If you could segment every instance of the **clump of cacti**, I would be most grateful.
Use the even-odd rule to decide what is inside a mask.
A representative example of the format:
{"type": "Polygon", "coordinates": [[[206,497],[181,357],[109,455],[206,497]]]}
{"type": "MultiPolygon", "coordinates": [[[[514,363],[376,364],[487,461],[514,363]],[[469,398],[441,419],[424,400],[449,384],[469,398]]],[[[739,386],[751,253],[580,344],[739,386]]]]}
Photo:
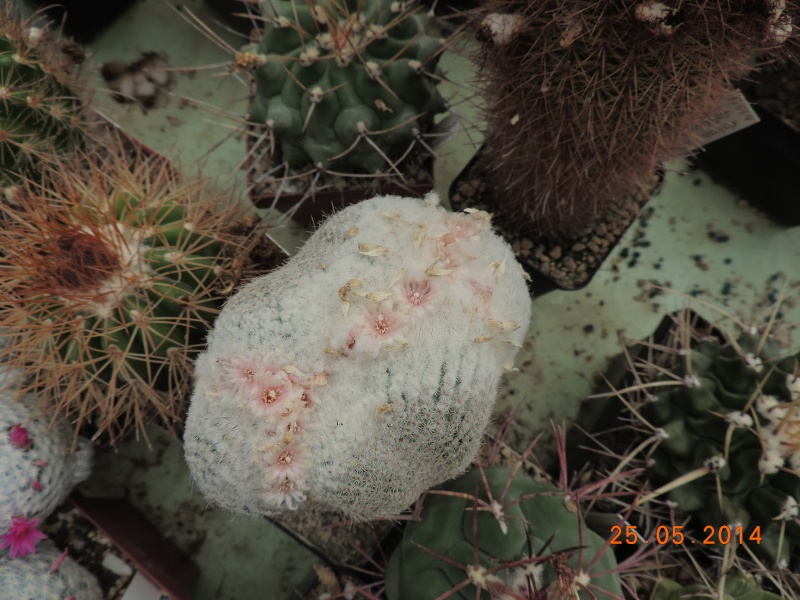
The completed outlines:
{"type": "Polygon", "coordinates": [[[579,508],[571,497],[550,483],[537,482],[518,468],[492,466],[473,470],[427,494],[419,520],[410,522],[405,528],[402,541],[391,557],[386,573],[386,589],[389,600],[432,600],[436,598],[451,597],[465,600],[479,598],[621,598],[622,590],[614,556],[600,536],[585,528],[579,508]]]}
{"type": "Polygon", "coordinates": [[[364,520],[401,512],[425,489],[460,474],[474,458],[494,404],[498,381],[504,369],[510,369],[530,319],[530,300],[522,271],[509,246],[491,231],[488,214],[479,212],[452,214],[440,207],[434,193],[424,200],[386,196],[358,203],[330,217],[314,234],[297,255],[278,271],[252,281],[227,302],[209,336],[208,350],[198,359],[197,378],[184,437],[186,458],[197,486],[214,503],[233,512],[272,516],[320,505],[364,520]]]}
{"type": "Polygon", "coordinates": [[[521,229],[537,237],[565,237],[576,234],[618,199],[644,188],[661,161],[683,157],[702,142],[703,130],[719,111],[731,89],[731,81],[749,72],[756,52],[776,49],[794,34],[792,20],[798,10],[795,2],[780,0],[694,0],[586,2],[582,0],[488,0],[473,14],[481,46],[477,55],[478,75],[486,105],[487,139],[484,153],[495,190],[495,210],[505,227],[521,229]]]}
{"type": "MultiPolygon", "coordinates": [[[[14,524],[23,524],[32,519],[43,520],[65,499],[75,484],[87,478],[90,473],[92,461],[92,448],[88,440],[80,439],[74,445],[73,432],[65,422],[61,421],[51,425],[48,420],[36,419],[35,398],[28,394],[17,400],[16,389],[8,389],[0,393],[0,534],[9,532],[14,524]]],[[[15,379],[4,367],[0,367],[3,371],[0,386],[15,379]]]]}
{"type": "Polygon", "coordinates": [[[267,128],[279,143],[280,159],[293,168],[318,168],[372,173],[392,171],[412,148],[416,140],[432,128],[434,115],[444,110],[445,104],[436,87],[438,76],[436,67],[442,43],[431,15],[415,0],[269,0],[260,4],[264,22],[264,32],[255,52],[241,53],[236,60],[240,67],[255,67],[255,83],[249,122],[267,128]]]}
{"type": "Polygon", "coordinates": [[[10,560],[0,554],[0,586],[4,600],[29,600],[34,598],[38,600],[101,600],[103,596],[100,586],[94,576],[65,553],[61,553],[51,542],[47,541],[41,544],[35,553],[10,560]]]}
{"type": "Polygon", "coordinates": [[[0,231],[2,294],[0,317],[10,338],[0,357],[26,374],[21,392],[36,391],[45,409],[70,419],[78,428],[91,422],[93,434],[113,443],[120,436],[156,417],[169,428],[182,420],[190,386],[192,358],[203,348],[206,330],[215,319],[224,296],[232,291],[263,231],[224,195],[210,193],[200,181],[181,181],[171,166],[159,157],[129,156],[118,139],[119,147],[107,146],[98,153],[45,169],[40,182],[26,181],[2,209],[6,224],[0,231]]]}
{"type": "Polygon", "coordinates": [[[79,47],[70,42],[53,39],[49,31],[32,27],[31,22],[20,20],[10,1],[0,1],[0,186],[12,185],[22,177],[30,174],[41,161],[49,162],[57,155],[68,155],[78,148],[83,138],[86,124],[84,103],[71,88],[78,85],[71,66],[83,59],[79,47]]]}

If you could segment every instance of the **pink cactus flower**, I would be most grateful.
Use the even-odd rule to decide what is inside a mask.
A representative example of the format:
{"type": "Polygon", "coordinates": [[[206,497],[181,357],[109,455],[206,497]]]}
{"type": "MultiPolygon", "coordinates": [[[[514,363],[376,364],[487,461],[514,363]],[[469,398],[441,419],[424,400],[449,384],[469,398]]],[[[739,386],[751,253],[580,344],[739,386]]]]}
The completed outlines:
{"type": "Polygon", "coordinates": [[[270,502],[275,504],[279,507],[285,507],[289,510],[296,510],[299,504],[307,499],[301,487],[296,483],[289,479],[284,479],[276,488],[270,489],[264,493],[265,498],[270,502]]]}
{"type": "Polygon", "coordinates": [[[298,481],[301,480],[305,467],[302,459],[303,452],[296,447],[291,445],[280,447],[272,459],[268,466],[272,474],[272,478],[280,484],[286,480],[298,481]]]}
{"type": "Polygon", "coordinates": [[[7,533],[0,538],[0,550],[10,547],[9,558],[13,559],[18,556],[25,556],[36,552],[35,546],[38,541],[48,538],[45,534],[36,529],[39,519],[35,517],[30,519],[20,516],[16,516],[12,518],[11,525],[7,533]]]}
{"type": "Polygon", "coordinates": [[[494,290],[492,286],[479,281],[475,279],[470,279],[469,282],[474,291],[476,295],[482,299],[484,303],[489,304],[494,294],[494,290]]]}
{"type": "Polygon", "coordinates": [[[274,373],[268,373],[257,378],[255,387],[245,400],[247,406],[251,411],[260,416],[268,416],[276,419],[280,419],[288,416],[295,411],[295,404],[299,405],[304,389],[291,383],[287,374],[281,370],[274,373]]]}
{"type": "Polygon", "coordinates": [[[446,246],[444,242],[440,241],[434,250],[433,255],[439,260],[435,267],[441,270],[453,271],[459,268],[460,264],[459,259],[469,258],[462,252],[458,253],[458,247],[450,246],[446,246]]]}
{"type": "Polygon", "coordinates": [[[449,245],[462,240],[473,240],[479,238],[482,229],[480,223],[473,218],[463,214],[456,214],[448,216],[448,231],[443,238],[444,244],[449,245]]]}
{"type": "Polygon", "coordinates": [[[387,304],[383,304],[374,309],[365,309],[363,315],[356,324],[350,335],[351,339],[358,340],[354,350],[358,352],[376,355],[382,350],[403,342],[402,335],[408,320],[407,316],[392,308],[387,304]]]}
{"type": "Polygon", "coordinates": [[[40,492],[42,491],[42,487],[41,483],[37,480],[32,480],[31,482],[31,486],[35,491],[40,492]]]}
{"type": "Polygon", "coordinates": [[[258,379],[270,370],[270,366],[269,362],[263,358],[259,359],[239,355],[225,361],[222,365],[222,379],[225,384],[231,387],[238,393],[244,397],[252,395],[258,389],[258,379]]]}
{"type": "Polygon", "coordinates": [[[28,433],[27,429],[22,426],[22,424],[18,423],[11,428],[9,434],[9,440],[12,445],[25,449],[31,448],[33,442],[28,433]]]}

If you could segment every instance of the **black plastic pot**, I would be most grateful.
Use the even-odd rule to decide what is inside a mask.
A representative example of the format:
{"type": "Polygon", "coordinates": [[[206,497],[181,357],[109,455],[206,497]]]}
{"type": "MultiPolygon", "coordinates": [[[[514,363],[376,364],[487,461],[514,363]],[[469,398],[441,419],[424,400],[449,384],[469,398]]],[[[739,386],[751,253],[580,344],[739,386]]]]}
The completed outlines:
{"type": "MultiPolygon", "coordinates": [[[[621,234],[613,243],[593,254],[596,260],[594,265],[587,265],[586,278],[578,284],[571,286],[565,285],[541,270],[529,259],[518,252],[516,258],[530,278],[528,285],[532,297],[537,298],[554,290],[571,291],[577,291],[586,287],[592,280],[597,272],[601,269],[604,262],[612,253],[622,236],[621,234]]],[[[461,206],[459,202],[453,202],[461,184],[474,178],[474,171],[480,174],[479,162],[482,158],[483,145],[452,182],[448,191],[448,196],[453,210],[460,210],[471,207],[469,205],[461,206]]],[[[658,172],[658,182],[650,193],[650,197],[657,195],[662,190],[665,172],[661,167],[658,172]]],[[[646,207],[646,202],[640,209],[638,214],[631,219],[629,224],[625,228],[626,232],[639,218],[641,213],[646,207]]],[[[575,240],[564,240],[557,245],[565,248],[573,246],[575,240]]],[[[493,212],[491,207],[485,207],[489,212],[493,212]]]]}
{"type": "Polygon", "coordinates": [[[124,499],[104,498],[88,498],[74,491],[68,501],[76,508],[104,535],[110,540],[119,551],[123,555],[173,600],[191,600],[200,572],[196,564],[172,542],[165,537],[158,529],[124,499]]]}
{"type": "Polygon", "coordinates": [[[111,24],[131,6],[136,0],[23,0],[29,5],[41,11],[59,26],[63,23],[63,30],[66,35],[73,38],[80,43],[85,43],[90,41],[111,24]]]}
{"type": "Polygon", "coordinates": [[[787,226],[800,225],[800,203],[797,198],[800,187],[800,133],[764,107],[756,104],[753,108],[759,116],[760,122],[707,145],[704,152],[698,155],[697,164],[711,174],[714,178],[738,191],[751,203],[760,208],[779,224],[787,226]]]}

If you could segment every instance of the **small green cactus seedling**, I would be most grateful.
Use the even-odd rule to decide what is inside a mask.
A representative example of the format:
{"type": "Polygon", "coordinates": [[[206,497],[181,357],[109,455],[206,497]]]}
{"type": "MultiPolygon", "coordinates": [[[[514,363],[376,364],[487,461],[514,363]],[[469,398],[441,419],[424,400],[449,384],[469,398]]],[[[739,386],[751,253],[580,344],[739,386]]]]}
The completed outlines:
{"type": "Polygon", "coordinates": [[[0,232],[0,245],[6,252],[0,259],[3,294],[0,316],[11,340],[0,355],[29,376],[21,387],[23,392],[37,390],[44,406],[73,420],[79,426],[92,421],[98,435],[106,432],[111,440],[157,416],[168,427],[181,419],[190,382],[192,357],[204,346],[205,333],[217,314],[224,293],[230,293],[238,281],[249,252],[257,243],[260,229],[252,226],[247,233],[234,233],[234,228],[243,224],[242,208],[221,206],[229,199],[207,194],[201,182],[182,182],[162,158],[129,157],[122,148],[106,147],[103,156],[89,155],[45,170],[40,184],[27,180],[2,211],[7,224],[0,232]]]}
{"type": "Polygon", "coordinates": [[[10,185],[18,181],[20,177],[30,173],[38,162],[47,161],[57,154],[68,155],[78,147],[83,136],[84,104],[69,87],[76,84],[76,78],[71,71],[72,63],[83,59],[75,54],[77,47],[69,42],[59,42],[51,38],[49,31],[32,28],[29,21],[19,21],[10,2],[0,0],[0,186],[10,185]]]}
{"type": "Polygon", "coordinates": [[[256,66],[255,87],[249,120],[254,124],[266,126],[278,140],[282,161],[294,168],[308,167],[373,173],[390,171],[408,153],[419,136],[431,129],[434,115],[443,111],[446,106],[436,87],[438,77],[436,67],[442,44],[430,15],[414,0],[268,0],[260,3],[266,29],[255,53],[249,54],[248,66],[256,66]]]}
{"type": "Polygon", "coordinates": [[[429,493],[424,500],[420,519],[407,525],[400,545],[391,557],[386,574],[386,587],[389,600],[430,600],[447,597],[469,600],[491,598],[582,598],[622,598],[622,589],[613,554],[600,536],[584,528],[579,510],[570,496],[551,484],[533,481],[529,476],[512,468],[494,466],[477,468],[429,493]]]}

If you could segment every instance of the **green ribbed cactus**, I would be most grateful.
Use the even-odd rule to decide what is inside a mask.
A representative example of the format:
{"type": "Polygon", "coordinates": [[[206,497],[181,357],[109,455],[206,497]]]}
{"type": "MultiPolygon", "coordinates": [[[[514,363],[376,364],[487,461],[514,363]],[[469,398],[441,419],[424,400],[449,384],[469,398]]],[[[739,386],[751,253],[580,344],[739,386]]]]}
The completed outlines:
{"type": "Polygon", "coordinates": [[[432,492],[425,498],[420,520],[407,525],[400,545],[390,559],[386,574],[386,589],[389,600],[431,600],[444,597],[448,590],[453,590],[452,598],[468,600],[495,598],[531,598],[529,590],[539,590],[534,597],[561,598],[623,597],[613,554],[598,535],[584,528],[578,509],[570,498],[553,485],[533,481],[528,475],[511,468],[493,466],[472,470],[432,492]]]}
{"type": "Polygon", "coordinates": [[[47,408],[66,415],[78,425],[92,421],[98,433],[107,432],[113,439],[156,416],[168,427],[183,418],[186,397],[191,381],[191,360],[204,347],[206,333],[217,314],[224,295],[232,291],[262,230],[243,218],[242,208],[232,206],[228,198],[208,194],[201,182],[180,182],[171,167],[160,158],[131,160],[122,149],[105,148],[111,157],[82,156],[80,161],[45,170],[39,189],[28,182],[3,211],[7,226],[0,230],[0,245],[7,253],[0,258],[0,276],[5,285],[0,317],[11,339],[0,355],[29,376],[20,391],[37,391],[47,408]]]}
{"type": "Polygon", "coordinates": [[[75,77],[70,71],[75,58],[63,50],[69,47],[51,39],[48,32],[31,28],[30,23],[17,18],[9,2],[1,2],[0,7],[0,186],[12,184],[32,171],[37,163],[48,160],[57,154],[68,155],[78,147],[83,136],[82,127],[83,103],[68,86],[75,83],[75,77]]]}
{"type": "Polygon", "coordinates": [[[437,74],[436,66],[442,45],[431,16],[414,0],[270,0],[260,5],[266,23],[264,34],[252,59],[256,65],[255,88],[249,120],[253,123],[267,126],[279,141],[282,160],[294,169],[309,166],[366,172],[387,171],[406,154],[418,136],[432,128],[434,114],[444,111],[445,103],[436,88],[437,74]]]}
{"type": "Polygon", "coordinates": [[[652,388],[653,393],[640,408],[641,416],[654,428],[661,441],[651,456],[650,477],[654,485],[662,485],[691,473],[691,481],[669,492],[669,499],[677,503],[678,509],[693,516],[692,525],[701,541],[711,534],[711,541],[720,546],[720,527],[730,526],[736,542],[743,541],[774,564],[786,561],[800,538],[800,526],[797,519],[800,494],[800,416],[797,407],[800,396],[800,354],[783,358],[777,343],[769,336],[746,332],[725,342],[715,337],[705,337],[689,348],[675,354],[658,381],[675,384],[652,388]]]}
{"type": "Polygon", "coordinates": [[[726,575],[723,583],[718,584],[714,589],[702,584],[695,584],[684,586],[670,579],[659,579],[649,600],[685,600],[701,598],[718,598],[722,600],[778,600],[782,597],[777,594],[761,589],[751,574],[738,571],[733,571],[726,575]]]}

